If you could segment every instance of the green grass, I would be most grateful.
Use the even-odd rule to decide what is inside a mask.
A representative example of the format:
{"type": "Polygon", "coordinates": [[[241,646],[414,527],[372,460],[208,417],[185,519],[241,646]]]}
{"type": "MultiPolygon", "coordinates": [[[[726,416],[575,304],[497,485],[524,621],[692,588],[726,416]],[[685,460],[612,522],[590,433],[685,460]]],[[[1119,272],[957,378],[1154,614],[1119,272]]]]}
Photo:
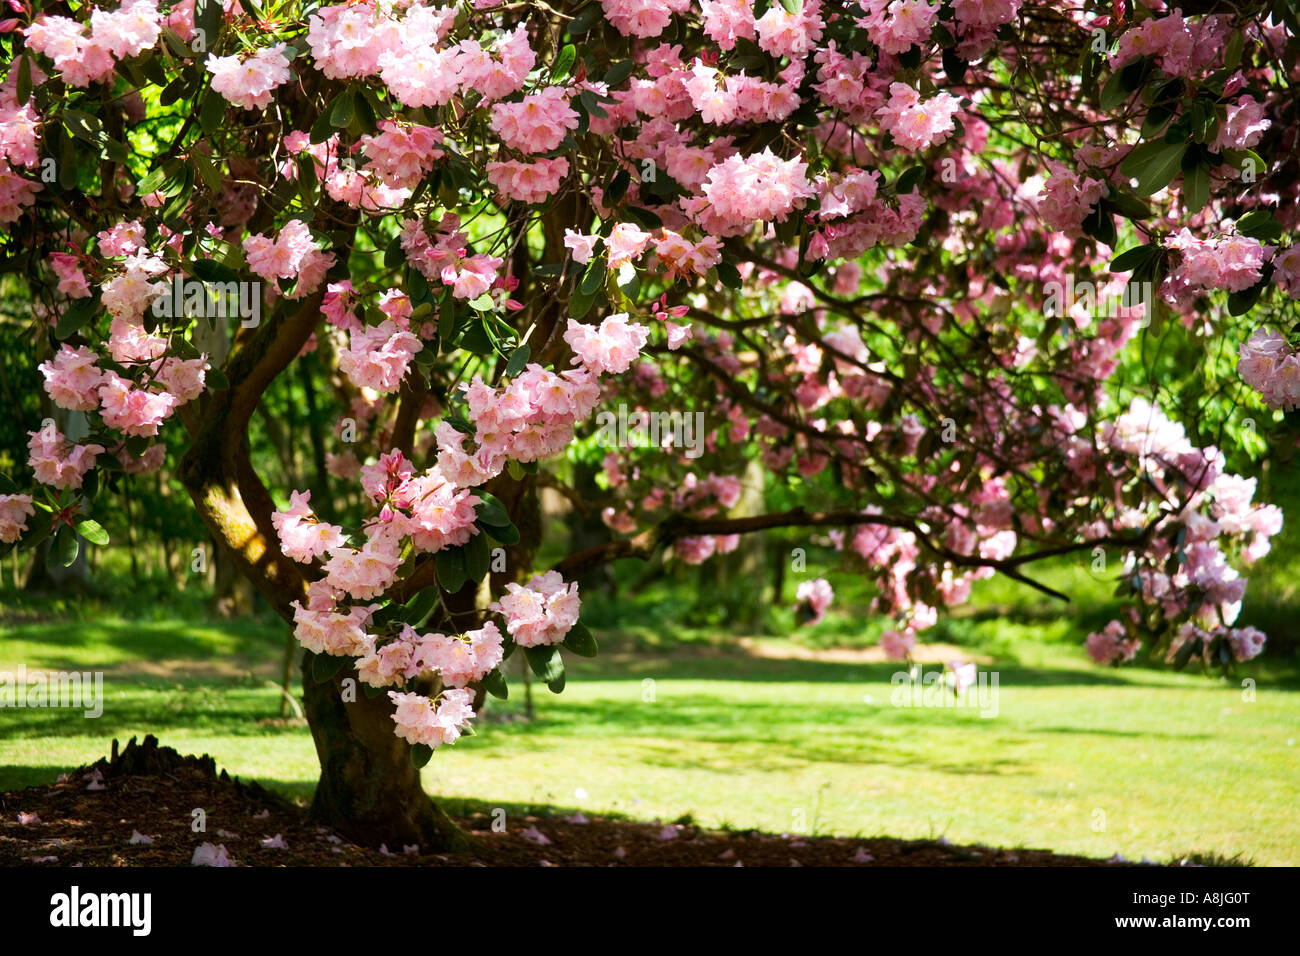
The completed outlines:
{"type": "MultiPolygon", "coordinates": [[[[538,716],[531,724],[482,720],[478,735],[437,753],[425,771],[425,786],[454,806],[543,805],[666,820],[690,813],[700,824],[782,832],[922,838],[944,835],[954,842],[1050,848],[1062,852],[1163,860],[1190,853],[1270,864],[1300,864],[1300,826],[1293,811],[1300,794],[1300,679],[1284,662],[1245,667],[1234,681],[1148,668],[1098,669],[1085,661],[1076,644],[1040,640],[1045,623],[974,620],[970,635],[995,652],[998,716],[984,720],[976,709],[891,707],[891,664],[778,659],[692,646],[634,652],[637,642],[615,634],[598,660],[575,662],[566,692],[557,697],[535,687],[538,716]],[[1255,679],[1255,701],[1244,700],[1240,679],[1255,679]]],[[[317,769],[307,729],[260,722],[278,715],[278,692],[266,683],[278,670],[284,631],[270,622],[196,623],[159,614],[132,622],[99,609],[0,627],[0,671],[24,662],[30,670],[105,670],[106,708],[96,721],[66,710],[0,710],[0,790],[36,784],[107,753],[110,739],[152,733],[183,752],[208,752],[233,773],[275,786],[297,799],[309,798],[317,769]]],[[[512,669],[511,700],[493,704],[492,715],[519,712],[523,688],[512,669]]]]}

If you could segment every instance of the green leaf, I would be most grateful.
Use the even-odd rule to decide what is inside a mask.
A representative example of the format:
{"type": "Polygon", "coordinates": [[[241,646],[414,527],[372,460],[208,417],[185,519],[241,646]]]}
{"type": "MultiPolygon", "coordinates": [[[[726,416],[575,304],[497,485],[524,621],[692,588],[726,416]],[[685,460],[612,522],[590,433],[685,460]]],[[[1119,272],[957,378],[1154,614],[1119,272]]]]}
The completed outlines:
{"type": "Polygon", "coordinates": [[[79,542],[71,526],[62,523],[56,532],[50,548],[50,560],[59,566],[64,567],[70,566],[76,559],[79,552],[79,542]]]}
{"type": "Polygon", "coordinates": [[[611,89],[617,88],[629,78],[635,69],[634,60],[625,59],[612,64],[603,78],[603,82],[611,89]]]}
{"type": "Polygon", "coordinates": [[[1104,200],[1105,204],[1115,212],[1131,220],[1139,221],[1151,218],[1152,212],[1148,206],[1136,198],[1126,193],[1117,192],[1112,185],[1110,194],[1104,200]]]}
{"type": "Polygon", "coordinates": [[[595,258],[588,266],[579,284],[579,294],[586,296],[593,296],[602,287],[606,274],[605,264],[603,258],[595,258]]]}
{"type": "Polygon", "coordinates": [[[432,756],[433,752],[432,748],[422,743],[418,743],[411,746],[410,753],[410,761],[413,767],[418,770],[426,766],[429,762],[432,756]]]}
{"type": "Polygon", "coordinates": [[[483,678],[481,685],[486,692],[499,699],[508,699],[508,685],[504,675],[499,668],[493,670],[483,678]]]}
{"type": "Polygon", "coordinates": [[[524,649],[530,667],[540,680],[545,683],[556,693],[563,688],[565,679],[565,666],[558,647],[553,645],[528,647],[524,649]]]}
{"type": "Polygon", "coordinates": [[[513,350],[504,371],[504,376],[512,378],[520,374],[524,369],[531,355],[531,348],[526,342],[513,350]]]}
{"type": "Polygon", "coordinates": [[[576,622],[565,637],[562,643],[565,648],[582,657],[595,657],[598,652],[598,645],[590,631],[582,622],[576,622]]]}
{"type": "Polygon", "coordinates": [[[1209,167],[1199,162],[1193,169],[1184,173],[1183,190],[1184,205],[1188,214],[1194,214],[1200,212],[1205,206],[1208,200],[1210,182],[1209,167]]]}
{"type": "Polygon", "coordinates": [[[325,683],[331,681],[343,668],[348,662],[347,658],[339,656],[323,654],[314,654],[311,667],[313,679],[318,683],[325,683]]]}
{"type": "Polygon", "coordinates": [[[1267,285],[1264,279],[1254,285],[1244,290],[1230,293],[1228,297],[1228,308],[1230,315],[1235,316],[1242,315],[1249,311],[1257,302],[1267,285]]]}
{"type": "Polygon", "coordinates": [[[20,105],[26,104],[30,97],[32,88],[31,65],[29,57],[24,53],[19,59],[15,88],[16,98],[16,103],[20,105]]]}
{"type": "Polygon", "coordinates": [[[354,93],[351,89],[342,91],[334,100],[329,113],[329,124],[335,128],[346,128],[352,121],[354,113],[354,93]]]}
{"type": "Polygon", "coordinates": [[[96,520],[85,518],[78,522],[76,529],[81,536],[92,543],[102,546],[109,544],[110,538],[106,530],[96,520]]]}
{"type": "Polygon", "coordinates": [[[736,289],[741,288],[742,280],[738,270],[735,266],[728,262],[722,261],[717,264],[716,270],[719,281],[727,288],[736,289]]]}
{"type": "Polygon", "coordinates": [[[589,3],[568,23],[567,32],[572,36],[582,35],[589,31],[602,16],[602,9],[600,4],[594,3],[589,3]]]}
{"type": "Polygon", "coordinates": [[[490,312],[495,310],[495,302],[492,296],[488,293],[484,293],[468,303],[470,307],[480,311],[490,312]]]}
{"type": "Polygon", "coordinates": [[[202,35],[206,51],[212,51],[215,47],[224,23],[224,15],[223,0],[196,0],[193,19],[196,28],[203,31],[202,35]]]}
{"type": "Polygon", "coordinates": [[[215,91],[209,90],[204,99],[200,109],[199,121],[201,130],[206,134],[213,132],[221,125],[226,111],[227,103],[223,96],[215,91]]]}
{"type": "Polygon", "coordinates": [[[580,320],[590,311],[595,302],[596,293],[586,294],[579,292],[569,300],[568,314],[572,318],[580,320]]]}
{"type": "Polygon", "coordinates": [[[449,593],[456,593],[463,587],[467,580],[467,574],[464,551],[458,547],[444,549],[436,553],[436,566],[439,585],[449,593]]]}
{"type": "Polygon", "coordinates": [[[910,193],[915,190],[916,186],[920,182],[926,171],[924,166],[917,165],[908,169],[901,174],[895,184],[895,192],[900,195],[910,193]]]}
{"type": "Polygon", "coordinates": [[[438,587],[427,587],[421,589],[403,605],[400,619],[404,622],[416,627],[422,626],[440,602],[439,591],[438,587]]]}
{"type": "Polygon", "coordinates": [[[1239,234],[1265,242],[1271,242],[1279,238],[1283,231],[1283,227],[1268,210],[1254,210],[1240,217],[1236,224],[1237,230],[1239,234]]]}
{"type": "Polygon", "coordinates": [[[1124,88],[1123,74],[1121,70],[1116,70],[1108,79],[1101,91],[1099,104],[1101,109],[1108,112],[1123,104],[1132,94],[1132,90],[1124,88]]]}
{"type": "Polygon", "coordinates": [[[626,169],[620,169],[612,178],[606,189],[602,198],[605,206],[610,207],[618,204],[625,197],[630,181],[630,172],[626,169]]]}
{"type": "Polygon", "coordinates": [[[503,527],[511,524],[511,520],[505,508],[497,498],[489,493],[477,490],[476,496],[481,500],[476,507],[477,517],[483,524],[498,527],[503,527]]]}
{"type": "Polygon", "coordinates": [[[1159,247],[1153,244],[1138,246],[1125,251],[1114,258],[1110,265],[1110,271],[1118,273],[1132,271],[1141,267],[1151,259],[1161,253],[1159,247]]]}
{"type": "Polygon", "coordinates": [[[1118,239],[1113,217],[1101,202],[1092,211],[1083,221],[1081,225],[1082,231],[1086,234],[1109,246],[1113,247],[1118,239]]]}
{"type": "Polygon", "coordinates": [[[490,547],[485,534],[481,533],[472,536],[464,546],[464,560],[469,580],[473,582],[480,582],[489,571],[491,560],[490,547]]]}
{"type": "Polygon", "coordinates": [[[510,546],[518,544],[521,539],[520,533],[513,523],[499,526],[483,524],[483,529],[485,533],[503,545],[510,546]]]}
{"type": "Polygon", "coordinates": [[[59,319],[55,331],[55,337],[61,340],[65,340],[77,332],[98,312],[100,305],[100,297],[96,294],[90,297],[74,300],[59,319]]]}
{"type": "Polygon", "coordinates": [[[566,78],[569,74],[576,58],[576,47],[572,44],[566,44],[561,49],[551,69],[551,82],[556,83],[566,78]]]}
{"type": "Polygon", "coordinates": [[[190,265],[191,274],[206,282],[226,282],[239,280],[238,272],[226,265],[213,259],[198,259],[190,265]]]}
{"type": "Polygon", "coordinates": [[[1187,149],[1187,143],[1172,144],[1161,141],[1142,143],[1128,155],[1121,166],[1122,174],[1138,179],[1136,193],[1143,196],[1150,195],[1166,187],[1180,171],[1183,157],[1187,149]]]}

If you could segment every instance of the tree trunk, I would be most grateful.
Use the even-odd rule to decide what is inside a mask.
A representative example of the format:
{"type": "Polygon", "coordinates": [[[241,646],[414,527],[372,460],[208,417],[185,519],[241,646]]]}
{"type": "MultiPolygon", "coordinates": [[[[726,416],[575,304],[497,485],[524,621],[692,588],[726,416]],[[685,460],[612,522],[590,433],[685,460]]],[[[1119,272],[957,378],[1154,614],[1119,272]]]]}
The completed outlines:
{"type": "Polygon", "coordinates": [[[311,674],[315,655],[307,651],[302,662],[305,709],[322,770],[311,808],[312,815],[358,843],[371,846],[386,843],[394,850],[415,843],[424,852],[455,852],[470,849],[470,841],[456,825],[422,790],[419,771],[410,763],[410,745],[394,734],[393,706],[386,695],[368,698],[354,670],[348,667],[327,681],[319,682],[311,674]]]}

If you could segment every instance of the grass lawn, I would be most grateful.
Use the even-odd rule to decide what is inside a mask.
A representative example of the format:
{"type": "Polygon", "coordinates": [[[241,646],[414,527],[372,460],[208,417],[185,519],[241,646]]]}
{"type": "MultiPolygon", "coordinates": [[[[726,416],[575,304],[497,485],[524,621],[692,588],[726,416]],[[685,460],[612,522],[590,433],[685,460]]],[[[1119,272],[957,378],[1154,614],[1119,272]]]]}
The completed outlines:
{"type": "MultiPolygon", "coordinates": [[[[1245,667],[1233,682],[1147,668],[1105,670],[1089,665],[1076,645],[1033,640],[1033,626],[999,626],[990,670],[998,673],[997,716],[985,720],[976,709],[892,707],[890,678],[898,666],[862,658],[792,660],[693,645],[638,653],[616,635],[598,660],[575,662],[563,696],[536,688],[537,719],[529,724],[501,720],[522,708],[522,683],[513,678],[510,702],[496,702],[478,734],[436,754],[425,770],[425,786],[451,806],[542,806],[670,820],[689,814],[700,824],[829,835],[878,835],[1054,849],[1059,852],[1162,860],[1189,853],[1241,856],[1260,864],[1300,864],[1300,683],[1291,667],[1245,667]],[[1254,701],[1243,694],[1242,677],[1256,681],[1254,701]]],[[[0,710],[0,791],[36,784],[107,753],[110,738],[152,733],[182,752],[211,753],[221,766],[306,800],[315,782],[316,760],[306,727],[259,722],[277,715],[279,694],[270,684],[282,652],[283,630],[254,622],[200,624],[174,618],[135,621],[86,613],[0,626],[0,670],[104,670],[106,698],[103,716],[93,721],[63,710],[0,710]]],[[[773,637],[753,643],[761,653],[790,645],[773,637]]]]}

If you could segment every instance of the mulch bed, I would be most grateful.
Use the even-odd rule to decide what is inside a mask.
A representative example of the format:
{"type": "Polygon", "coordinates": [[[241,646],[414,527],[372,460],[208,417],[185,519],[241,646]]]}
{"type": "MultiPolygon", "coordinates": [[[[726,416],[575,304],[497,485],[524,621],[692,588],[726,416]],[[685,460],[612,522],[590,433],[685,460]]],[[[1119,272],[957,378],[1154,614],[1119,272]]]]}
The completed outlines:
{"type": "Polygon", "coordinates": [[[946,842],[835,838],[708,831],[690,825],[629,822],[580,816],[531,816],[507,819],[504,832],[494,832],[486,814],[456,820],[475,839],[475,851],[465,855],[421,854],[417,848],[358,846],[310,819],[305,809],[254,783],[244,783],[217,770],[212,757],[181,756],[149,736],[141,746],[133,739],[120,754],[115,740],[111,757],[63,776],[56,783],[0,794],[0,866],[189,866],[202,843],[222,847],[233,865],[258,866],[1065,866],[1106,866],[1108,861],[1054,854],[1049,851],[957,846],[946,842]],[[190,827],[194,808],[205,810],[206,832],[196,832],[190,827]]]}

